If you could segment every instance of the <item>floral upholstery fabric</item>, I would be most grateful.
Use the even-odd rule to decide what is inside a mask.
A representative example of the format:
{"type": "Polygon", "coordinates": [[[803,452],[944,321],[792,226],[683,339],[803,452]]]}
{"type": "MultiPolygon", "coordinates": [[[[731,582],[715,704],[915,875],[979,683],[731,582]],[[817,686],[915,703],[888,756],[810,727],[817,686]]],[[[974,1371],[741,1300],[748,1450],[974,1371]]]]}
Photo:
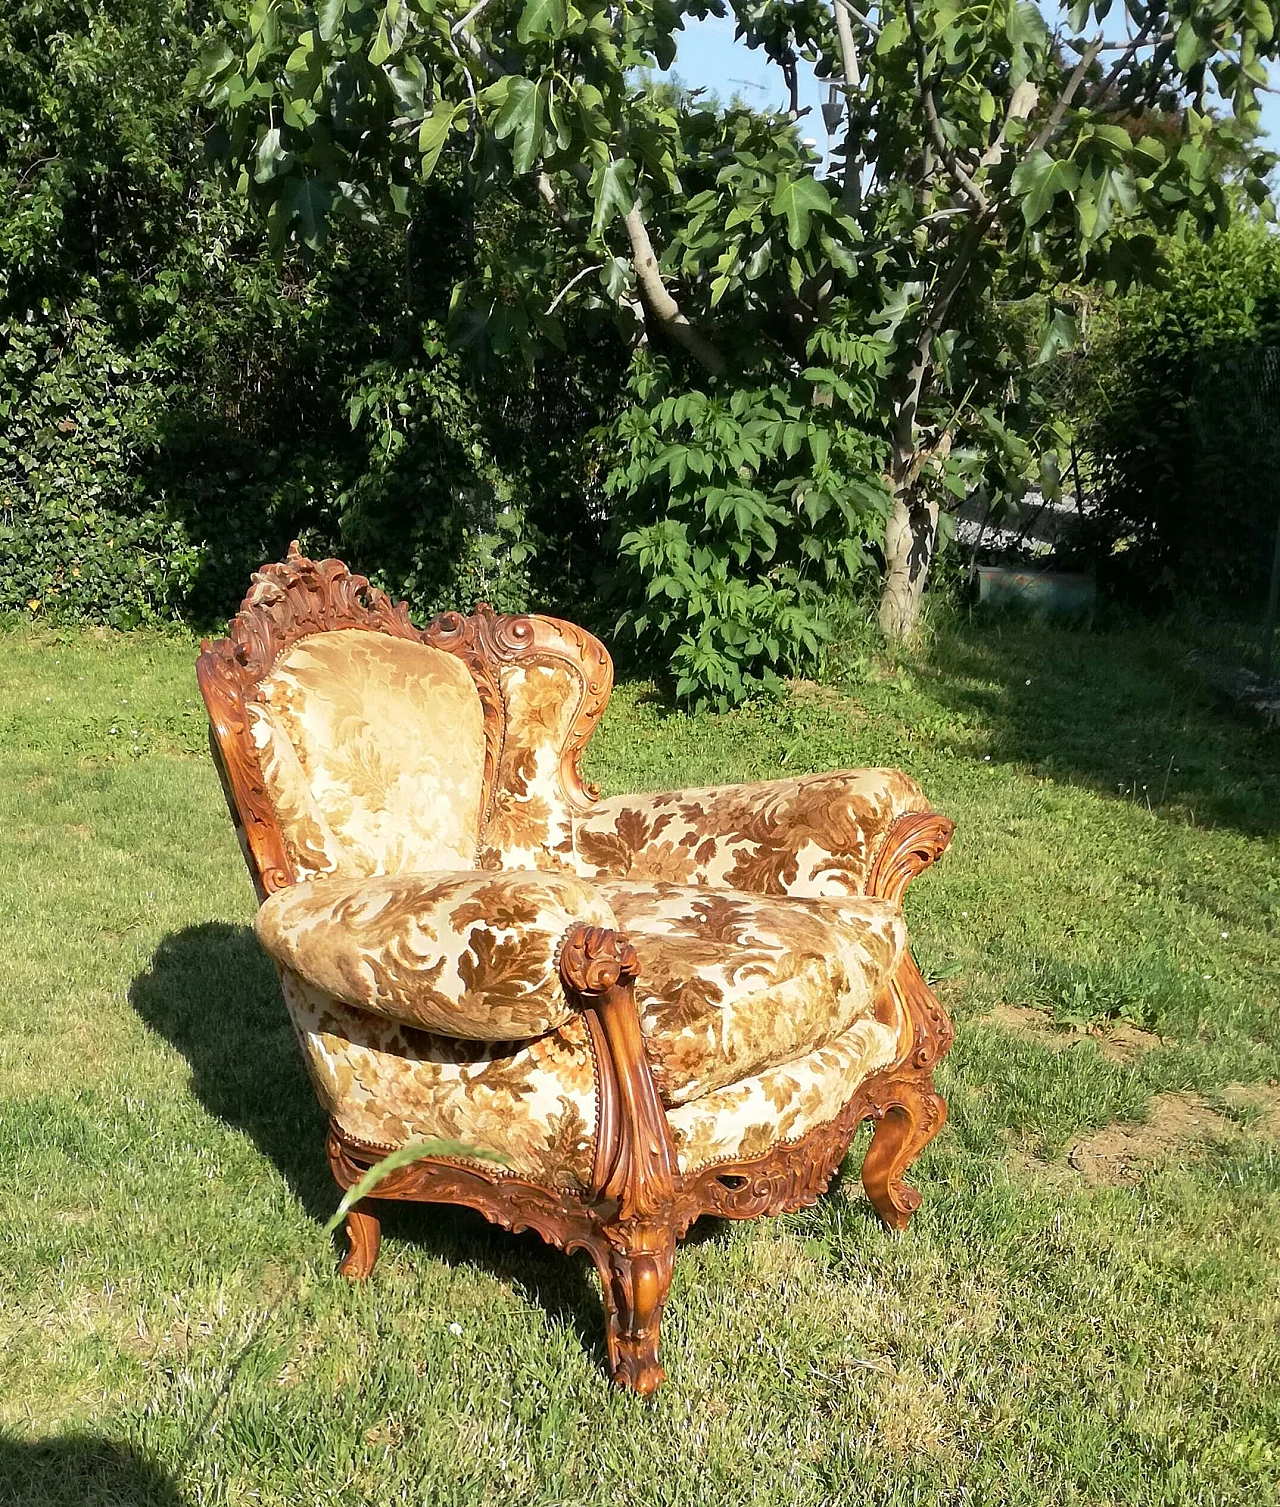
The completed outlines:
{"type": "Polygon", "coordinates": [[[297,879],[335,873],[353,877],[400,871],[473,868],[478,833],[484,753],[484,726],[481,702],[470,673],[456,655],[410,640],[356,628],[314,634],[292,645],[258,687],[260,699],[247,707],[264,784],[275,808],[297,879]]]}
{"type": "Polygon", "coordinates": [[[841,901],[766,897],[731,891],[708,892],[670,884],[641,884],[604,880],[597,883],[635,947],[641,968],[634,992],[655,1082],[665,1104],[680,1105],[807,1053],[873,1015],[876,998],[896,968],[906,944],[905,925],[899,910],[877,899],[858,898],[841,901]]]}
{"type": "Polygon", "coordinates": [[[545,1034],[566,1023],[574,1013],[562,990],[557,967],[557,949],[569,925],[579,921],[604,928],[617,926],[610,906],[590,883],[573,875],[530,871],[474,872],[445,874],[413,873],[363,879],[323,878],[279,890],[260,907],[255,923],[256,935],[276,962],[342,1002],[410,1026],[476,1040],[505,1041],[545,1034]]]}
{"type": "Polygon", "coordinates": [[[576,823],[575,837],[580,872],[589,875],[736,889],[760,894],[835,897],[862,894],[878,849],[893,822],[904,813],[931,809],[917,785],[899,770],[874,769],[832,772],[766,782],[610,798],[576,823]]]}
{"type": "Polygon", "coordinates": [[[478,1150],[502,1153],[508,1159],[502,1168],[484,1161],[485,1169],[521,1176],[551,1187],[584,1189],[589,1185],[597,1114],[593,1060],[583,1021],[577,1016],[561,1029],[527,1043],[469,1042],[416,1030],[346,1006],[286,969],[281,970],[283,993],[302,1044],[307,1067],[322,1106],[349,1137],[386,1150],[428,1137],[458,1140],[478,1150]]]}
{"type": "Polygon", "coordinates": [[[756,1159],[781,1142],[797,1140],[809,1131],[836,1118],[866,1076],[893,1063],[899,1046],[897,1029],[874,1019],[862,1019],[833,1040],[800,1058],[745,1079],[667,1112],[680,1173],[687,1174],[713,1162],[756,1159]]]}
{"type": "Polygon", "coordinates": [[[506,716],[502,747],[489,814],[482,835],[478,863],[483,868],[531,868],[575,870],[573,815],[564,794],[560,773],[560,758],[582,697],[581,678],[566,664],[525,663],[503,667],[499,676],[506,716]]]}

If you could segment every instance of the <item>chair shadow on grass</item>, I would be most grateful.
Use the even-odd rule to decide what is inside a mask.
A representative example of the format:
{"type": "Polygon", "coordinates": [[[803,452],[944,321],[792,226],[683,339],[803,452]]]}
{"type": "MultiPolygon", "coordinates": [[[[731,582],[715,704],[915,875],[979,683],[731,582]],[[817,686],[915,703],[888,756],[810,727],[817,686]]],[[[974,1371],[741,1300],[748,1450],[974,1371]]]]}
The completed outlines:
{"type": "MultiPolygon", "coordinates": [[[[325,1152],[326,1119],[311,1088],[274,971],[249,928],[222,922],[206,922],[163,937],[148,966],[132,983],[128,998],[141,1018],[175,1046],[191,1065],[193,1094],[211,1115],[249,1136],[319,1226],[329,1221],[340,1196],[329,1172],[325,1152]]],[[[605,1353],[605,1333],[599,1295],[591,1286],[586,1256],[565,1257],[532,1234],[515,1236],[497,1229],[473,1210],[441,1204],[427,1205],[388,1200],[378,1205],[385,1237],[408,1241],[450,1265],[476,1264],[523,1293],[553,1320],[573,1327],[585,1349],[601,1360],[605,1353]]]]}
{"type": "Polygon", "coordinates": [[[164,1469],[131,1446],[88,1434],[79,1433],[30,1441],[0,1436],[0,1507],[122,1507],[185,1507],[189,1500],[164,1469]]]}

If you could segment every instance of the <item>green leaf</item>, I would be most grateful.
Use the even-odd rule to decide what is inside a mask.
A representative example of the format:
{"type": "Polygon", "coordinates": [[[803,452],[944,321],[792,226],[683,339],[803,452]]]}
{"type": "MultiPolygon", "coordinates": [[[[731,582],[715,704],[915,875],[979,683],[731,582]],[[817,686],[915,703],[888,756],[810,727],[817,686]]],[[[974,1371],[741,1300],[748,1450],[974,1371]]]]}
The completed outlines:
{"type": "Polygon", "coordinates": [[[1274,23],[1270,8],[1265,0],[1244,0],[1243,12],[1246,19],[1256,32],[1262,42],[1270,42],[1274,35],[1274,23]]]}
{"type": "Polygon", "coordinates": [[[1077,340],[1077,321],[1074,315],[1060,308],[1055,308],[1047,324],[1037,357],[1037,363],[1044,363],[1062,351],[1073,348],[1077,340]]]}
{"type": "Polygon", "coordinates": [[[323,1233],[328,1236],[334,1233],[356,1203],[368,1196],[391,1174],[404,1167],[427,1158],[478,1159],[504,1164],[510,1159],[505,1155],[469,1146],[464,1143],[446,1140],[430,1139],[410,1143],[390,1153],[376,1163],[354,1184],[344,1194],[334,1214],[325,1226],[323,1233]]]}
{"type": "Polygon", "coordinates": [[[317,22],[319,34],[322,40],[329,42],[334,38],[345,13],[345,0],[319,0],[317,7],[317,22]]]}
{"type": "Polygon", "coordinates": [[[284,202],[287,215],[298,220],[298,233],[305,244],[312,249],[318,249],[323,244],[327,229],[327,213],[333,197],[332,187],[321,179],[290,179],[285,188],[284,202]]]}
{"type": "Polygon", "coordinates": [[[517,25],[517,39],[522,44],[526,44],[535,38],[555,38],[563,32],[567,21],[567,0],[526,0],[517,25]]]}
{"type": "Polygon", "coordinates": [[[793,249],[798,249],[805,245],[810,236],[812,214],[830,214],[831,202],[827,189],[808,173],[779,184],[770,205],[770,211],[775,217],[786,218],[788,242],[793,249]]]}
{"type": "Polygon", "coordinates": [[[592,229],[594,235],[600,235],[616,217],[628,213],[635,202],[635,165],[629,158],[618,159],[610,158],[597,170],[591,186],[594,202],[592,229]]]}
{"type": "Polygon", "coordinates": [[[457,107],[442,99],[437,99],[431,113],[423,121],[419,130],[418,143],[423,179],[429,178],[434,172],[454,121],[457,107]]]}
{"type": "Polygon", "coordinates": [[[512,138],[513,169],[520,176],[531,169],[542,145],[545,99],[542,85],[517,74],[504,81],[507,85],[504,101],[493,124],[494,135],[499,139],[512,138]]]}
{"type": "Polygon", "coordinates": [[[1195,66],[1200,57],[1200,41],[1191,18],[1187,17],[1181,23],[1176,34],[1175,43],[1175,55],[1179,68],[1185,73],[1195,66]]]}
{"type": "Polygon", "coordinates": [[[279,128],[272,128],[265,132],[258,145],[255,156],[254,179],[259,185],[285,173],[294,162],[294,155],[282,146],[282,134],[279,128]]]}
{"type": "Polygon", "coordinates": [[[1034,226],[1048,213],[1057,194],[1062,191],[1072,192],[1078,187],[1080,179],[1079,170],[1069,161],[1055,159],[1042,149],[1038,149],[1017,165],[1010,184],[1014,193],[1023,198],[1022,208],[1024,220],[1028,227],[1034,226]]]}

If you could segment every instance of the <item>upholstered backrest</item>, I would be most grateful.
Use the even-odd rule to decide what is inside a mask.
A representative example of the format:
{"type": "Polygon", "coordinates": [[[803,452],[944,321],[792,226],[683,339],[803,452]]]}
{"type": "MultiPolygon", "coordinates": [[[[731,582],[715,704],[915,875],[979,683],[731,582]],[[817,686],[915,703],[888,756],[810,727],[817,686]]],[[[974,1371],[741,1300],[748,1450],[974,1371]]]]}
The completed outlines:
{"type": "Polygon", "coordinates": [[[501,616],[482,604],[471,615],[443,612],[422,630],[412,625],[405,603],[396,604],[338,560],[310,561],[293,545],[287,559],[258,570],[226,639],[205,645],[196,671],[210,717],[211,739],[224,789],[260,899],[291,883],[329,873],[365,875],[406,871],[515,868],[576,869],[573,822],[596,801],[579,776],[578,758],[610,695],[613,665],[599,640],[573,625],[543,616],[501,616]]]}
{"type": "Polygon", "coordinates": [[[561,771],[562,755],[583,700],[582,670],[562,660],[504,665],[498,675],[505,716],[503,738],[490,807],[481,836],[478,861],[484,868],[574,869],[573,810],[561,771]]]}
{"type": "Polygon", "coordinates": [[[414,870],[468,869],[474,866],[480,819],[485,749],[484,711],[471,673],[455,655],[413,640],[358,628],[346,628],[303,637],[282,653],[245,707],[261,775],[297,880],[334,872],[359,876],[414,870]]]}

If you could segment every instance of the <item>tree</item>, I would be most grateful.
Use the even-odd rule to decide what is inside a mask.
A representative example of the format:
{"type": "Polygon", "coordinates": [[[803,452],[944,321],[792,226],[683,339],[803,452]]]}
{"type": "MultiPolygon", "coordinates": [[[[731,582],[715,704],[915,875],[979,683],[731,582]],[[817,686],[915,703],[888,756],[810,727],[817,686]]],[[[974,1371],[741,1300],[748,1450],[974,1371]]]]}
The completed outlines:
{"type": "MultiPolygon", "coordinates": [[[[841,140],[826,178],[799,138],[797,116],[710,109],[638,83],[636,70],[670,65],[683,22],[725,10],[723,0],[479,0],[464,12],[426,0],[228,0],[200,64],[202,96],[218,122],[210,143],[265,212],[272,240],[321,245],[330,218],[403,216],[443,159],[455,159],[473,202],[540,203],[556,227],[550,255],[526,256],[518,243],[458,279],[453,309],[512,349],[562,341],[561,316],[572,305],[607,315],[633,355],[611,486],[618,508],[648,496],[618,543],[643,578],[631,621],[663,646],[687,690],[732,699],[817,651],[824,592],[875,563],[882,572],[880,622],[893,640],[913,633],[944,513],[977,484],[1016,486],[1052,452],[1052,419],[1034,393],[1034,357],[1073,339],[1072,310],[1053,295],[1074,281],[1126,285],[1155,271],[1155,232],[1208,233],[1228,215],[1218,167],[1255,133],[1267,61],[1276,54],[1275,6],[1264,0],[1125,0],[1123,37],[1102,31],[1111,1],[1076,3],[1054,28],[1028,0],[833,0],[732,0],[739,33],[793,80],[800,55],[830,79],[841,140]],[[1043,326],[1031,362],[1003,336],[1009,306],[1039,307],[1043,326]]],[[[1271,157],[1252,152],[1242,172],[1245,191],[1264,204],[1271,157]]]]}

